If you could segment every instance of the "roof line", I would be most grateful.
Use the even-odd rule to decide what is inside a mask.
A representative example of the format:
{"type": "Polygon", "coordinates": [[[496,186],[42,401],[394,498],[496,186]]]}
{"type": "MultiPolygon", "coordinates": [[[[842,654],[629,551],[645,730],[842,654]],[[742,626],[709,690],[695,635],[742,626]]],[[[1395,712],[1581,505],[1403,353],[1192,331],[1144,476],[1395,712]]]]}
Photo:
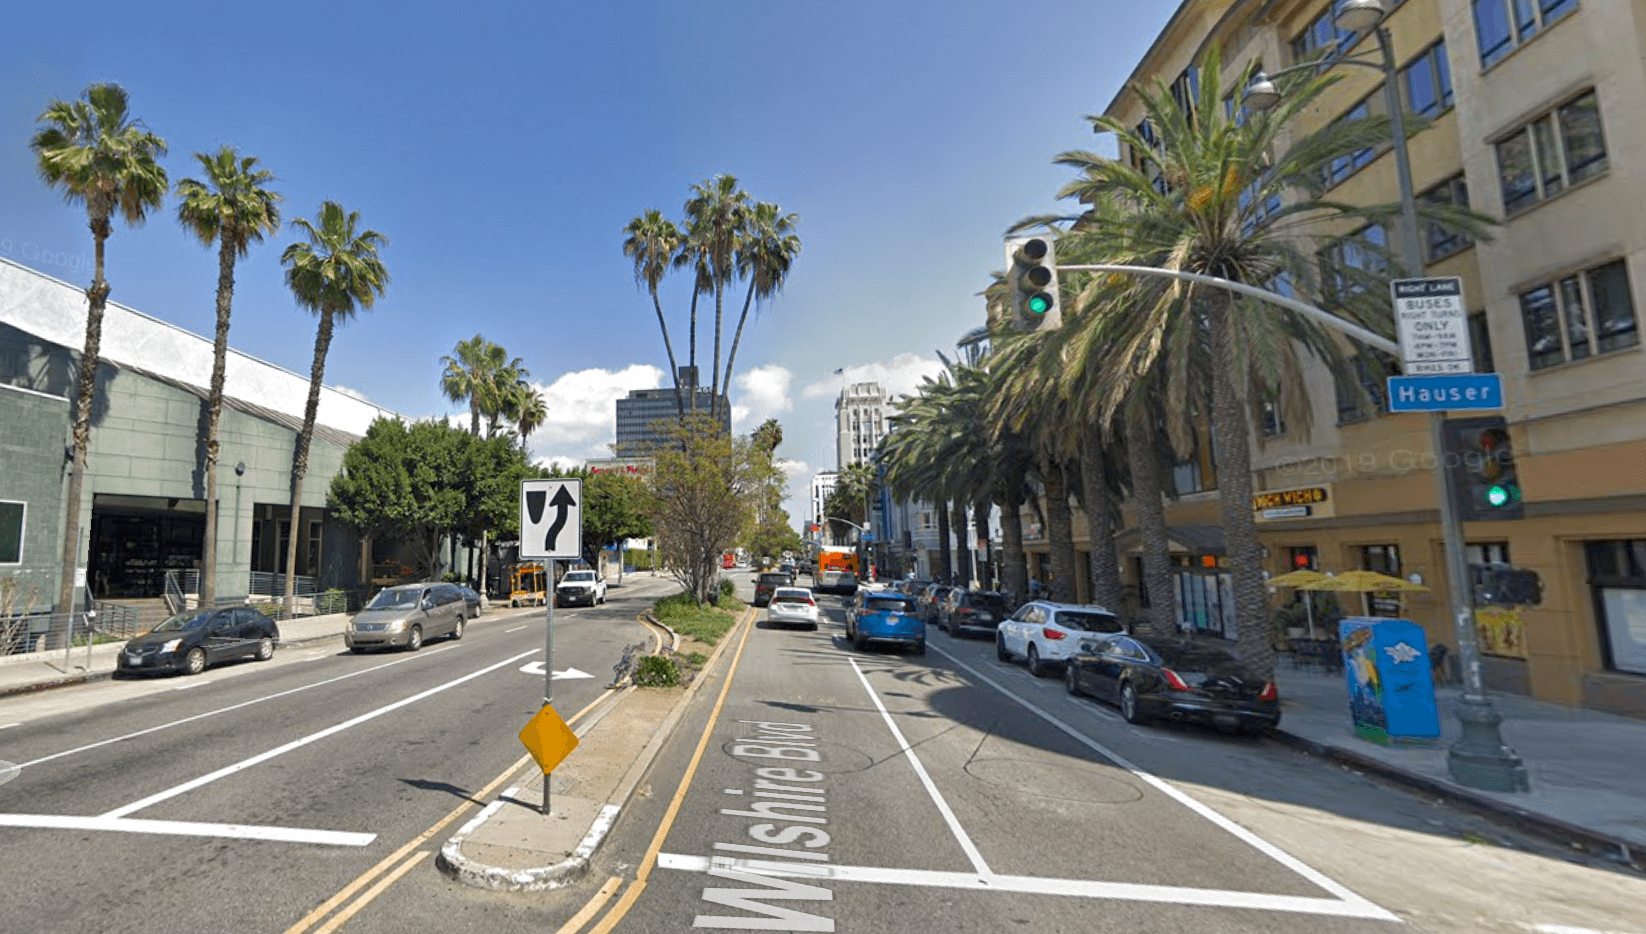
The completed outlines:
{"type": "MultiPolygon", "coordinates": [[[[1105,115],[1109,114],[1140,79],[1145,64],[1161,46],[1166,36],[1178,23],[1190,6],[1197,4],[1201,0],[1183,0],[1168,22],[1161,30],[1104,110],[1105,115]]],[[[1264,5],[1250,16],[1256,21],[1269,11],[1280,0],[1236,0],[1224,13],[1195,50],[1193,60],[1199,62],[1211,37],[1217,35],[1228,22],[1244,12],[1246,8],[1260,1],[1264,5]]]]}

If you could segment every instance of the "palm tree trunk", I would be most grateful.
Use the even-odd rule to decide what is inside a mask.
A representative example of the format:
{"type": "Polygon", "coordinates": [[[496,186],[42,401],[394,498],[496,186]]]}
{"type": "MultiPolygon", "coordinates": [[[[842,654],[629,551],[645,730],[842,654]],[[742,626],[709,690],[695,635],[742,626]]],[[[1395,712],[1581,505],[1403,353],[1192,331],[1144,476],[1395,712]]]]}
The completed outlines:
{"type": "Polygon", "coordinates": [[[754,289],[754,284],[752,276],[745,301],[728,355],[725,370],[725,381],[728,395],[734,363],[752,300],[754,289]]]}
{"type": "Polygon", "coordinates": [[[478,390],[472,390],[470,396],[471,422],[471,435],[479,437],[479,422],[480,418],[479,397],[478,390]]]}
{"type": "Polygon", "coordinates": [[[1047,504],[1046,509],[1048,538],[1052,565],[1052,578],[1048,599],[1060,602],[1072,602],[1075,596],[1074,585],[1074,553],[1072,537],[1072,515],[1063,464],[1053,456],[1048,455],[1043,459],[1047,504]]]}
{"type": "Polygon", "coordinates": [[[1005,585],[1015,601],[1026,600],[1028,591],[1028,578],[1023,546],[1021,507],[1021,499],[1015,495],[1007,495],[1000,500],[1004,566],[1002,576],[1005,585]]]}
{"type": "Polygon", "coordinates": [[[955,560],[956,570],[959,577],[957,586],[968,587],[972,578],[971,567],[971,546],[967,526],[967,510],[965,505],[958,499],[951,503],[952,517],[951,522],[957,543],[955,560]]]}
{"type": "Polygon", "coordinates": [[[80,518],[85,474],[88,468],[89,435],[96,376],[100,359],[101,331],[110,288],[105,279],[105,244],[112,228],[107,217],[93,217],[89,225],[94,237],[94,281],[87,291],[88,307],[85,342],[78,374],[76,413],[72,431],[73,453],[68,468],[68,486],[66,494],[62,565],[56,611],[64,616],[65,640],[72,624],[76,570],[79,566],[80,518]]]}
{"type": "Polygon", "coordinates": [[[1163,500],[1163,478],[1157,451],[1155,431],[1148,414],[1139,407],[1126,415],[1126,444],[1135,516],[1143,548],[1143,588],[1149,607],[1141,614],[1144,627],[1151,634],[1164,638],[1172,636],[1177,630],[1176,592],[1173,586],[1168,537],[1163,500]]]}
{"type": "Polygon", "coordinates": [[[1238,649],[1243,661],[1266,678],[1274,673],[1274,651],[1266,611],[1267,599],[1261,575],[1262,547],[1257,538],[1255,516],[1251,506],[1252,488],[1250,453],[1250,426],[1235,372],[1237,345],[1231,295],[1218,291],[1210,295],[1209,315],[1213,358],[1213,429],[1217,444],[1217,481],[1224,528],[1226,553],[1232,566],[1234,599],[1237,618],[1238,649]]]}
{"type": "Polygon", "coordinates": [[[219,252],[219,279],[217,287],[217,317],[214,345],[213,367],[209,389],[205,481],[205,526],[203,538],[199,593],[200,607],[210,607],[215,604],[218,514],[217,470],[220,456],[220,425],[226,373],[226,358],[234,285],[235,252],[231,243],[223,237],[219,252]]]}
{"type": "Polygon", "coordinates": [[[948,503],[944,500],[939,500],[934,503],[938,517],[938,525],[942,571],[942,580],[947,583],[952,583],[953,575],[953,567],[950,540],[950,525],[948,513],[948,503]]]}
{"type": "Polygon", "coordinates": [[[1089,422],[1083,429],[1081,463],[1085,510],[1091,547],[1091,570],[1092,602],[1112,610],[1120,609],[1123,596],[1115,538],[1114,506],[1104,449],[1102,428],[1089,422]]]}
{"type": "Polygon", "coordinates": [[[724,286],[717,283],[715,291],[715,322],[711,385],[711,406],[710,410],[711,422],[718,427],[720,408],[720,368],[724,286]]]}
{"type": "Polygon", "coordinates": [[[697,394],[696,390],[698,382],[697,374],[696,355],[697,306],[699,294],[694,283],[694,291],[691,299],[690,310],[689,364],[694,378],[690,388],[689,411],[695,416],[697,408],[697,394]]]}
{"type": "MultiPolygon", "coordinates": [[[[988,540],[988,519],[991,504],[986,501],[973,503],[972,509],[973,523],[977,539],[988,540]]],[[[975,575],[980,582],[983,590],[992,589],[992,580],[994,576],[988,566],[988,555],[986,546],[980,549],[973,567],[978,567],[975,575]]]]}
{"type": "Polygon", "coordinates": [[[334,318],[331,309],[322,309],[311,371],[311,380],[302,430],[297,438],[294,459],[290,527],[284,583],[284,601],[286,618],[291,618],[295,612],[295,582],[303,483],[307,468],[310,446],[317,414],[326,358],[332,337],[334,318]]]}
{"type": "Polygon", "coordinates": [[[685,412],[684,400],[680,390],[678,370],[667,327],[655,286],[651,287],[650,292],[662,334],[669,363],[670,377],[675,387],[678,412],[683,416],[685,412]]]}

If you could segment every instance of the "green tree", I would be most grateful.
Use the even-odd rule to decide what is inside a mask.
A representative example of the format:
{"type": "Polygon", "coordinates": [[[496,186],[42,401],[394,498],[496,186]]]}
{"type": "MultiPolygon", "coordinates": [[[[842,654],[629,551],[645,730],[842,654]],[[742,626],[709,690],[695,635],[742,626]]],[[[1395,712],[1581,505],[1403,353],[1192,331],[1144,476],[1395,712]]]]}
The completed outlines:
{"type": "Polygon", "coordinates": [[[432,581],[440,578],[442,538],[473,518],[475,497],[470,480],[478,447],[485,442],[436,420],[408,425],[397,418],[380,417],[369,427],[366,435],[346,451],[341,471],[331,480],[327,504],[337,516],[367,536],[409,541],[416,544],[432,581]]]}
{"type": "Polygon", "coordinates": [[[670,571],[699,605],[714,603],[721,556],[745,533],[753,514],[751,491],[753,477],[749,440],[730,438],[705,416],[688,414],[680,423],[669,426],[667,440],[653,450],[654,469],[649,480],[647,510],[654,525],[659,546],[670,571]]]}
{"type": "Polygon", "coordinates": [[[80,100],[53,100],[36,120],[43,125],[29,141],[40,175],[47,185],[61,190],[67,203],[83,205],[94,241],[94,276],[89,288],[85,340],[78,371],[76,404],[73,428],[73,456],[69,468],[57,610],[66,614],[73,610],[75,572],[79,565],[80,521],[96,375],[100,359],[101,333],[110,286],[105,277],[105,244],[113,229],[112,220],[117,212],[129,225],[141,225],[149,211],[159,208],[169,187],[166,171],[157,160],[166,153],[166,143],[130,114],[128,92],[114,83],[89,84],[80,100]]]}
{"type": "MultiPolygon", "coordinates": [[[[679,383],[679,374],[666,320],[659,299],[658,288],[665,274],[674,262],[684,240],[680,230],[657,209],[650,209],[630,221],[623,231],[628,236],[623,245],[624,255],[632,259],[636,284],[643,283],[652,299],[668,357],[670,376],[675,385],[678,413],[684,416],[686,407],[679,383]]],[[[693,323],[693,339],[695,348],[695,317],[693,323]]]]}
{"type": "Polygon", "coordinates": [[[309,241],[290,244],[282,253],[286,284],[300,307],[318,315],[319,319],[303,426],[296,440],[293,465],[290,539],[285,566],[284,610],[289,616],[296,609],[294,584],[302,489],[316,418],[326,359],[336,323],[348,321],[359,309],[370,309],[387,288],[390,276],[378,253],[388,240],[375,230],[359,229],[359,212],[347,212],[335,201],[324,201],[314,224],[300,217],[292,223],[309,241]]]}
{"type": "Polygon", "coordinates": [[[685,206],[688,242],[697,268],[701,270],[699,282],[715,299],[714,341],[711,374],[711,422],[718,418],[720,390],[720,368],[724,294],[737,273],[737,252],[746,231],[751,204],[748,194],[741,190],[734,175],[721,174],[705,182],[696,184],[685,206]]]}
{"type": "MultiPolygon", "coordinates": [[[[584,487],[584,555],[592,564],[600,551],[634,538],[650,538],[655,530],[647,511],[648,499],[645,482],[638,476],[616,471],[588,472],[584,487]]],[[[621,561],[618,574],[621,581],[621,561]]]]}
{"type": "Polygon", "coordinates": [[[444,366],[441,379],[442,393],[452,402],[467,404],[471,417],[470,433],[479,436],[480,404],[481,394],[495,367],[492,358],[494,348],[499,356],[507,356],[502,349],[477,333],[472,339],[457,342],[451,355],[443,356],[440,361],[444,366]]]}
{"type": "Polygon", "coordinates": [[[185,178],[177,184],[179,222],[205,246],[217,245],[219,266],[216,296],[216,325],[209,393],[205,481],[206,516],[199,598],[203,606],[215,605],[217,523],[217,470],[220,452],[219,433],[223,397],[236,260],[248,254],[250,245],[279,230],[281,196],[267,186],[275,180],[271,172],[258,167],[256,157],[239,155],[233,147],[225,145],[214,154],[194,153],[205,179],[185,178]]]}
{"type": "MultiPolygon", "coordinates": [[[[746,217],[746,228],[737,246],[736,263],[738,271],[748,282],[747,292],[727,359],[722,384],[729,388],[736,356],[752,302],[770,300],[781,290],[801,249],[801,241],[794,232],[798,223],[798,216],[792,213],[784,214],[778,205],[761,201],[753,206],[746,217]]],[[[714,404],[719,405],[718,393],[714,404]]]]}

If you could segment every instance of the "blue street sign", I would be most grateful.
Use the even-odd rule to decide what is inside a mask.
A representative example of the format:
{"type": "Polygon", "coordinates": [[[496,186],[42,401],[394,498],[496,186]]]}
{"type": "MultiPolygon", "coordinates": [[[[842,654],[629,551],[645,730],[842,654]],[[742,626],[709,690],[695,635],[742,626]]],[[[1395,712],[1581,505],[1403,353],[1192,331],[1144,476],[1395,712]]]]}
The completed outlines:
{"type": "Polygon", "coordinates": [[[1388,378],[1389,412],[1472,410],[1493,410],[1503,408],[1501,377],[1496,373],[1415,376],[1393,376],[1388,378]]]}

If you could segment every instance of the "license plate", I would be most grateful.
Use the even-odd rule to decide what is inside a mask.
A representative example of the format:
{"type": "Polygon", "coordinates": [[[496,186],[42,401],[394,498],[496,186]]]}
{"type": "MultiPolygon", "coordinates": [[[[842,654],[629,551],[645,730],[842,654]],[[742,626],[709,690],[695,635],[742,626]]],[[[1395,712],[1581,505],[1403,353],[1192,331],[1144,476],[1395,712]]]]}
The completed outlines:
{"type": "Polygon", "coordinates": [[[127,665],[137,666],[143,664],[143,657],[134,653],[127,653],[126,658],[127,665]]]}
{"type": "Polygon", "coordinates": [[[1236,715],[1224,713],[1214,714],[1214,724],[1219,727],[1237,727],[1239,724],[1239,719],[1236,715]]]}

